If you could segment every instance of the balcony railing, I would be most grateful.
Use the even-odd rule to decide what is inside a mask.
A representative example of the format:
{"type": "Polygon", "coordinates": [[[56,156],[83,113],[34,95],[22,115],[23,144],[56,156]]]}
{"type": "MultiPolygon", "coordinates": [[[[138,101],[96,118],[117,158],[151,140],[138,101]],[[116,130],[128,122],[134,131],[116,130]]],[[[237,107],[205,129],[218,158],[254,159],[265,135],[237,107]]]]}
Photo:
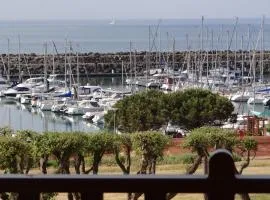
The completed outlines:
{"type": "Polygon", "coordinates": [[[251,176],[235,175],[235,166],[230,153],[224,150],[219,150],[212,155],[209,162],[209,175],[185,175],[181,176],[175,175],[171,176],[149,175],[124,175],[114,176],[92,175],[49,175],[39,176],[35,175],[31,176],[19,175],[6,175],[0,176],[0,192],[14,192],[19,193],[19,199],[24,200],[34,200],[39,199],[40,193],[45,192],[80,192],[83,200],[99,200],[103,199],[103,193],[120,193],[139,192],[144,193],[146,200],[166,200],[166,193],[205,193],[209,200],[233,200],[236,193],[270,193],[270,176],[251,176]]]}

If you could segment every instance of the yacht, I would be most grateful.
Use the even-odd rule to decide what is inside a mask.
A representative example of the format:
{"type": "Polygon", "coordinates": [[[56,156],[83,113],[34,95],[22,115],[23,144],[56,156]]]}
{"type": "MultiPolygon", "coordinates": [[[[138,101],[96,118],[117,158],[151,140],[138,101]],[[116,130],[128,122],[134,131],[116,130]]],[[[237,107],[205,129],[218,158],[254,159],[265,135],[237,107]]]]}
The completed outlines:
{"type": "Polygon", "coordinates": [[[4,94],[6,98],[12,99],[16,99],[17,96],[18,98],[18,95],[26,94],[30,94],[31,92],[31,88],[26,86],[20,85],[20,84],[12,88],[10,88],[3,92],[3,94],[4,94]]]}
{"type": "MultiPolygon", "coordinates": [[[[32,93],[33,89],[34,88],[38,86],[44,85],[44,78],[42,77],[38,77],[36,78],[30,78],[25,81],[24,82],[17,85],[12,88],[10,88],[3,92],[4,96],[8,98],[16,99],[17,96],[17,100],[23,94],[28,94],[32,93]]],[[[41,90],[36,88],[35,90],[41,92],[39,91],[41,90]]]]}
{"type": "Polygon", "coordinates": [[[247,102],[252,95],[251,93],[246,91],[247,92],[238,91],[238,92],[233,95],[232,94],[231,101],[238,102],[247,102]]]}
{"type": "Polygon", "coordinates": [[[79,101],[77,105],[69,107],[67,109],[65,113],[71,115],[82,115],[86,113],[87,112],[94,112],[103,111],[104,109],[104,107],[99,105],[100,104],[96,101],[90,100],[81,100],[83,101],[79,101]]]}

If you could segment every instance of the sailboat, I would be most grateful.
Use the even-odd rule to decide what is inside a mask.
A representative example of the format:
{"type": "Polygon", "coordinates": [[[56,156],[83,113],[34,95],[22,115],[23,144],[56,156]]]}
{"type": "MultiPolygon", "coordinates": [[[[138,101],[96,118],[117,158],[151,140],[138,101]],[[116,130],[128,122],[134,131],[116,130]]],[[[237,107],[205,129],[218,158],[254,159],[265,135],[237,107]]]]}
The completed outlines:
{"type": "Polygon", "coordinates": [[[111,22],[108,24],[112,25],[116,25],[114,24],[116,23],[115,18],[112,18],[111,22]]]}

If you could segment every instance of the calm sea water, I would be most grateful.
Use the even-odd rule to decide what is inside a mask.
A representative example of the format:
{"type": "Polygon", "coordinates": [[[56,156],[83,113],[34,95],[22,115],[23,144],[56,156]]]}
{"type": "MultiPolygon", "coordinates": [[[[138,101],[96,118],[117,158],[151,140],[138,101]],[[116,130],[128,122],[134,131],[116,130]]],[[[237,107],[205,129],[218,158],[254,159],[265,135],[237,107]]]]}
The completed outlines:
{"type": "Polygon", "coordinates": [[[48,111],[44,112],[30,106],[26,106],[15,102],[6,104],[4,99],[1,99],[0,106],[0,127],[8,126],[15,130],[23,130],[28,129],[40,132],[47,131],[75,131],[94,132],[99,130],[100,128],[88,122],[83,120],[81,116],[69,116],[56,114],[48,111]]]}
{"type": "MultiPolygon", "coordinates": [[[[112,52],[129,51],[129,42],[132,41],[134,49],[140,51],[149,49],[149,24],[151,27],[151,41],[153,41],[153,36],[157,34],[152,50],[155,51],[155,47],[163,51],[172,50],[172,38],[174,37],[176,41],[176,50],[187,50],[187,44],[186,35],[189,35],[188,45],[194,50],[200,48],[200,38],[201,30],[200,19],[188,20],[162,20],[157,31],[158,20],[116,20],[116,25],[110,25],[108,20],[71,21],[0,21],[0,53],[7,53],[7,40],[9,37],[10,43],[10,52],[18,53],[19,49],[18,35],[20,37],[21,45],[21,52],[31,53],[29,52],[39,53],[43,53],[43,45],[46,41],[49,45],[49,52],[53,51],[52,40],[56,45],[58,52],[64,52],[64,47],[67,41],[72,41],[72,49],[82,52],[112,52]],[[159,47],[159,37],[161,41],[161,47],[159,47]]],[[[211,39],[213,30],[213,48],[222,50],[227,48],[227,34],[229,31],[230,50],[239,49],[242,34],[244,38],[244,49],[250,44],[252,48],[255,48],[260,28],[260,19],[240,19],[236,30],[238,37],[236,39],[233,33],[235,21],[234,19],[221,20],[215,19],[206,19],[203,33],[204,43],[204,49],[210,49],[212,45],[211,39]],[[248,31],[250,36],[250,41],[248,41],[248,31]],[[235,40],[237,43],[235,47],[235,40]]],[[[270,49],[270,26],[268,18],[265,22],[264,34],[265,49],[270,49]]]]}
{"type": "MultiPolygon", "coordinates": [[[[29,106],[22,105],[18,102],[8,103],[4,98],[0,99],[0,127],[8,126],[16,130],[20,130],[29,129],[34,130],[39,132],[48,131],[74,131],[95,132],[103,128],[83,120],[82,116],[71,116],[56,114],[52,112],[48,111],[42,111],[36,108],[29,106]]],[[[121,82],[122,81],[120,77],[114,77],[110,78],[106,77],[97,77],[89,79],[84,78],[83,82],[88,82],[92,85],[99,85],[105,88],[110,88],[119,90],[122,89],[121,82]]]]}

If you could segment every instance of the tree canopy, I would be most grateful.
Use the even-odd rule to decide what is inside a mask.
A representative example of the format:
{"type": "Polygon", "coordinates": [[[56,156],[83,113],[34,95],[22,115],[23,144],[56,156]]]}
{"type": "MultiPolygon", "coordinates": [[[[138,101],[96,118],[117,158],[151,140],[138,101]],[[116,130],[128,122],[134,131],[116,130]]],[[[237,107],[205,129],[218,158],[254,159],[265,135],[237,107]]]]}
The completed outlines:
{"type": "Polygon", "coordinates": [[[159,129],[166,121],[166,119],[163,113],[163,109],[165,108],[163,98],[165,94],[160,91],[154,90],[145,91],[131,96],[126,97],[122,100],[118,101],[115,106],[116,110],[114,111],[109,111],[105,116],[106,127],[113,128],[115,123],[118,129],[124,132],[128,132],[143,131],[159,129]]]}
{"type": "Polygon", "coordinates": [[[145,91],[125,98],[117,103],[116,102],[115,109],[108,112],[105,116],[105,123],[108,128],[114,128],[114,124],[119,131],[128,132],[145,131],[152,130],[157,130],[166,125],[170,122],[176,125],[179,125],[189,129],[200,127],[204,125],[211,125],[216,121],[222,121],[228,119],[234,110],[232,103],[226,98],[213,93],[209,90],[197,89],[187,89],[187,90],[165,94],[159,91],[153,90],[145,91]]]}

